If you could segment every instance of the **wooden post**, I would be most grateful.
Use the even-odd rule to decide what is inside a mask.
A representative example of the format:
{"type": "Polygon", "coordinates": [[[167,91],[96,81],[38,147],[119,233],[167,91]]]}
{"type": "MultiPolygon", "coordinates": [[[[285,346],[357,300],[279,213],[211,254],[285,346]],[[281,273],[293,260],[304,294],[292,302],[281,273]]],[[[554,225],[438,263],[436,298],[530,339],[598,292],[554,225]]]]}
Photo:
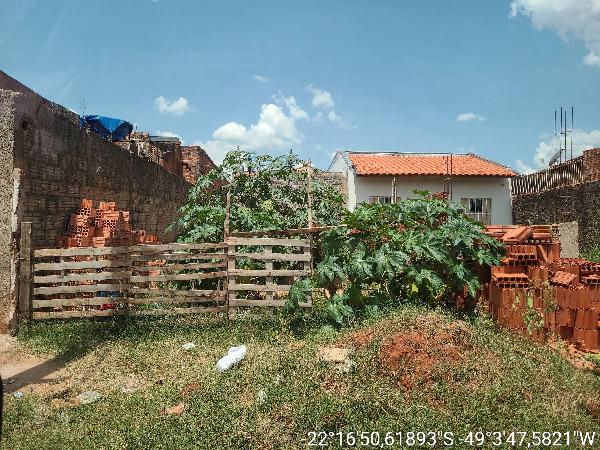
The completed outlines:
{"type": "MultiPolygon", "coordinates": [[[[230,300],[236,300],[236,290],[229,292],[229,284],[235,284],[235,275],[231,273],[236,269],[236,260],[234,254],[236,250],[236,245],[227,245],[226,249],[227,253],[227,258],[226,297],[226,318],[230,320],[230,300]]],[[[227,244],[227,239],[225,241],[227,244]]]]}
{"type": "MultiPolygon", "coordinates": [[[[228,320],[230,317],[230,295],[235,301],[235,290],[232,295],[229,291],[230,275],[230,271],[235,269],[235,259],[231,256],[235,251],[235,246],[228,246],[226,248],[227,274],[226,278],[225,295],[226,300],[225,309],[225,315],[228,320]]],[[[225,216],[224,229],[224,241],[226,244],[230,233],[230,219],[231,197],[230,186],[227,187],[225,216]]]]}
{"type": "MultiPolygon", "coordinates": [[[[312,199],[312,165],[309,159],[308,164],[307,180],[308,208],[308,227],[309,229],[313,228],[313,222],[312,199]]],[[[313,235],[310,230],[308,234],[309,242],[309,251],[311,255],[311,259],[308,265],[309,266],[310,274],[312,277],[313,271],[312,251],[313,245],[313,235]]],[[[305,269],[307,268],[305,263],[305,269]]]]}
{"type": "Polygon", "coordinates": [[[313,222],[312,199],[312,165],[310,159],[308,162],[307,179],[308,209],[307,207],[308,223],[308,228],[313,228],[313,222]]]}
{"type": "Polygon", "coordinates": [[[18,313],[19,317],[29,320],[32,316],[32,255],[31,230],[32,226],[31,222],[21,222],[21,230],[19,250],[19,275],[18,298],[18,313]]]}
{"type": "Polygon", "coordinates": [[[231,196],[230,189],[229,187],[227,188],[226,201],[225,219],[224,226],[224,235],[225,241],[228,236],[229,236],[230,230],[230,216],[231,200],[231,196]]]}
{"type": "MultiPolygon", "coordinates": [[[[270,274],[273,270],[273,259],[269,259],[265,261],[265,268],[270,274]]],[[[270,290],[266,292],[266,301],[271,302],[274,298],[274,291],[270,290]]],[[[264,254],[267,256],[272,254],[272,245],[264,245],[264,254]]],[[[266,276],[265,281],[266,285],[273,285],[273,276],[266,276]]]]}

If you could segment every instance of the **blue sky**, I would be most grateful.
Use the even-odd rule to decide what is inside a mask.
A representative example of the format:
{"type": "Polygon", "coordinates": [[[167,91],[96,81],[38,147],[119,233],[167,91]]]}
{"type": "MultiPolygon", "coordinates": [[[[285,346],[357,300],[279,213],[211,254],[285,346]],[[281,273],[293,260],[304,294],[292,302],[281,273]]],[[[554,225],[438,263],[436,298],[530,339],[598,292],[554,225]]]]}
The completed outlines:
{"type": "Polygon", "coordinates": [[[335,150],[442,152],[474,152],[521,170],[537,166],[552,153],[553,111],[559,105],[575,105],[576,150],[600,144],[600,0],[391,1],[278,1],[106,0],[99,2],[76,0],[0,0],[0,68],[46,97],[79,112],[84,98],[87,113],[123,118],[152,133],[176,133],[188,144],[201,143],[217,161],[236,144],[245,149],[277,153],[293,147],[303,158],[311,158],[318,167],[326,168],[335,150]]]}

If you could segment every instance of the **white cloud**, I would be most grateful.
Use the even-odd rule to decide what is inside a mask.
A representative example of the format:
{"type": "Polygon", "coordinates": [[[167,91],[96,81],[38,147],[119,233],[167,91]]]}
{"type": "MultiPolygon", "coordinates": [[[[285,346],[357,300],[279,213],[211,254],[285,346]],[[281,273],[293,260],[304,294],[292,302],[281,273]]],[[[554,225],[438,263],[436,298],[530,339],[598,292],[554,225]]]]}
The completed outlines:
{"type": "Polygon", "coordinates": [[[267,83],[271,80],[269,78],[258,74],[255,74],[253,77],[255,80],[263,83],[267,83]]]}
{"type": "Polygon", "coordinates": [[[334,108],[335,104],[331,95],[329,92],[315,87],[312,84],[307,87],[307,90],[313,95],[312,102],[312,106],[316,109],[329,110],[334,108]]]}
{"type": "Polygon", "coordinates": [[[476,121],[481,122],[485,120],[485,118],[484,117],[474,113],[470,112],[466,113],[462,113],[458,115],[457,114],[456,120],[459,122],[463,122],[476,121]]]}
{"type": "Polygon", "coordinates": [[[321,122],[326,119],[335,124],[340,128],[349,129],[353,128],[344,121],[342,117],[337,114],[334,109],[335,103],[332,96],[329,92],[316,87],[311,84],[306,88],[312,95],[312,107],[317,110],[313,120],[317,122],[321,122]]]}
{"type": "Polygon", "coordinates": [[[171,102],[163,96],[160,96],[155,99],[154,104],[156,109],[162,114],[171,114],[177,116],[181,116],[192,109],[192,108],[187,99],[183,97],[179,97],[178,99],[171,102]]]}
{"type": "MultiPolygon", "coordinates": [[[[516,160],[517,170],[523,173],[530,173],[544,168],[548,166],[550,160],[557,150],[557,143],[552,140],[544,140],[539,142],[534,155],[532,163],[527,163],[520,159],[516,160]]],[[[600,130],[594,130],[587,132],[580,130],[575,130],[573,134],[573,157],[578,156],[582,154],[584,150],[600,147],[600,130]]],[[[570,156],[570,140],[568,140],[567,145],[569,149],[569,158],[570,156]]]]}
{"type": "Polygon", "coordinates": [[[514,0],[511,4],[511,16],[514,17],[520,14],[529,17],[536,29],[553,29],[565,40],[571,36],[582,41],[589,52],[583,59],[584,64],[595,66],[600,66],[600,2],[596,0],[514,0]]]}
{"type": "Polygon", "coordinates": [[[169,137],[177,137],[181,142],[183,146],[185,144],[185,142],[179,134],[169,131],[156,130],[154,133],[154,135],[158,136],[169,137]]]}
{"type": "Polygon", "coordinates": [[[220,163],[227,152],[233,150],[239,145],[241,149],[261,151],[272,150],[286,150],[293,146],[298,145],[303,142],[303,137],[297,127],[297,121],[308,119],[308,114],[296,104],[296,100],[293,96],[287,97],[279,95],[274,97],[276,103],[262,104],[258,121],[248,126],[235,122],[229,122],[216,129],[212,134],[212,139],[205,142],[194,143],[206,149],[215,162],[220,163]]]}

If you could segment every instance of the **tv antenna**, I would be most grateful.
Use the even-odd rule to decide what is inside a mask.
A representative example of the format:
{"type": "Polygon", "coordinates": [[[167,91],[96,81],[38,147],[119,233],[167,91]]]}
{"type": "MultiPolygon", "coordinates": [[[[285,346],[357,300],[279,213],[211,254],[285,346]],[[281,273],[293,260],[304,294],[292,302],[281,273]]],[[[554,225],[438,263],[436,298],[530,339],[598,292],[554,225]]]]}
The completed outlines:
{"type": "Polygon", "coordinates": [[[569,129],[568,116],[568,108],[560,106],[560,128],[557,129],[558,122],[557,119],[558,110],[554,110],[554,142],[556,151],[549,162],[549,166],[562,163],[573,158],[573,141],[572,137],[574,128],[573,122],[574,116],[574,109],[571,105],[571,118],[570,127],[569,129]],[[568,145],[568,140],[570,140],[570,148],[568,145]]]}

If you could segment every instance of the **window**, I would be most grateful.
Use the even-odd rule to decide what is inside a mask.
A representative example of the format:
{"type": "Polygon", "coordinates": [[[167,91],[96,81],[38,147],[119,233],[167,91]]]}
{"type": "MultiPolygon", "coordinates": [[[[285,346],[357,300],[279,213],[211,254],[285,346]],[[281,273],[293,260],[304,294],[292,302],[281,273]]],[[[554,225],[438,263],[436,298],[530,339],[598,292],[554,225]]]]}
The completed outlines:
{"type": "Polygon", "coordinates": [[[369,203],[373,204],[375,203],[388,204],[392,202],[392,197],[390,196],[370,196],[369,203]]]}
{"type": "Polygon", "coordinates": [[[462,198],[461,203],[465,210],[467,216],[484,224],[485,225],[491,225],[491,198],[462,198]]]}

